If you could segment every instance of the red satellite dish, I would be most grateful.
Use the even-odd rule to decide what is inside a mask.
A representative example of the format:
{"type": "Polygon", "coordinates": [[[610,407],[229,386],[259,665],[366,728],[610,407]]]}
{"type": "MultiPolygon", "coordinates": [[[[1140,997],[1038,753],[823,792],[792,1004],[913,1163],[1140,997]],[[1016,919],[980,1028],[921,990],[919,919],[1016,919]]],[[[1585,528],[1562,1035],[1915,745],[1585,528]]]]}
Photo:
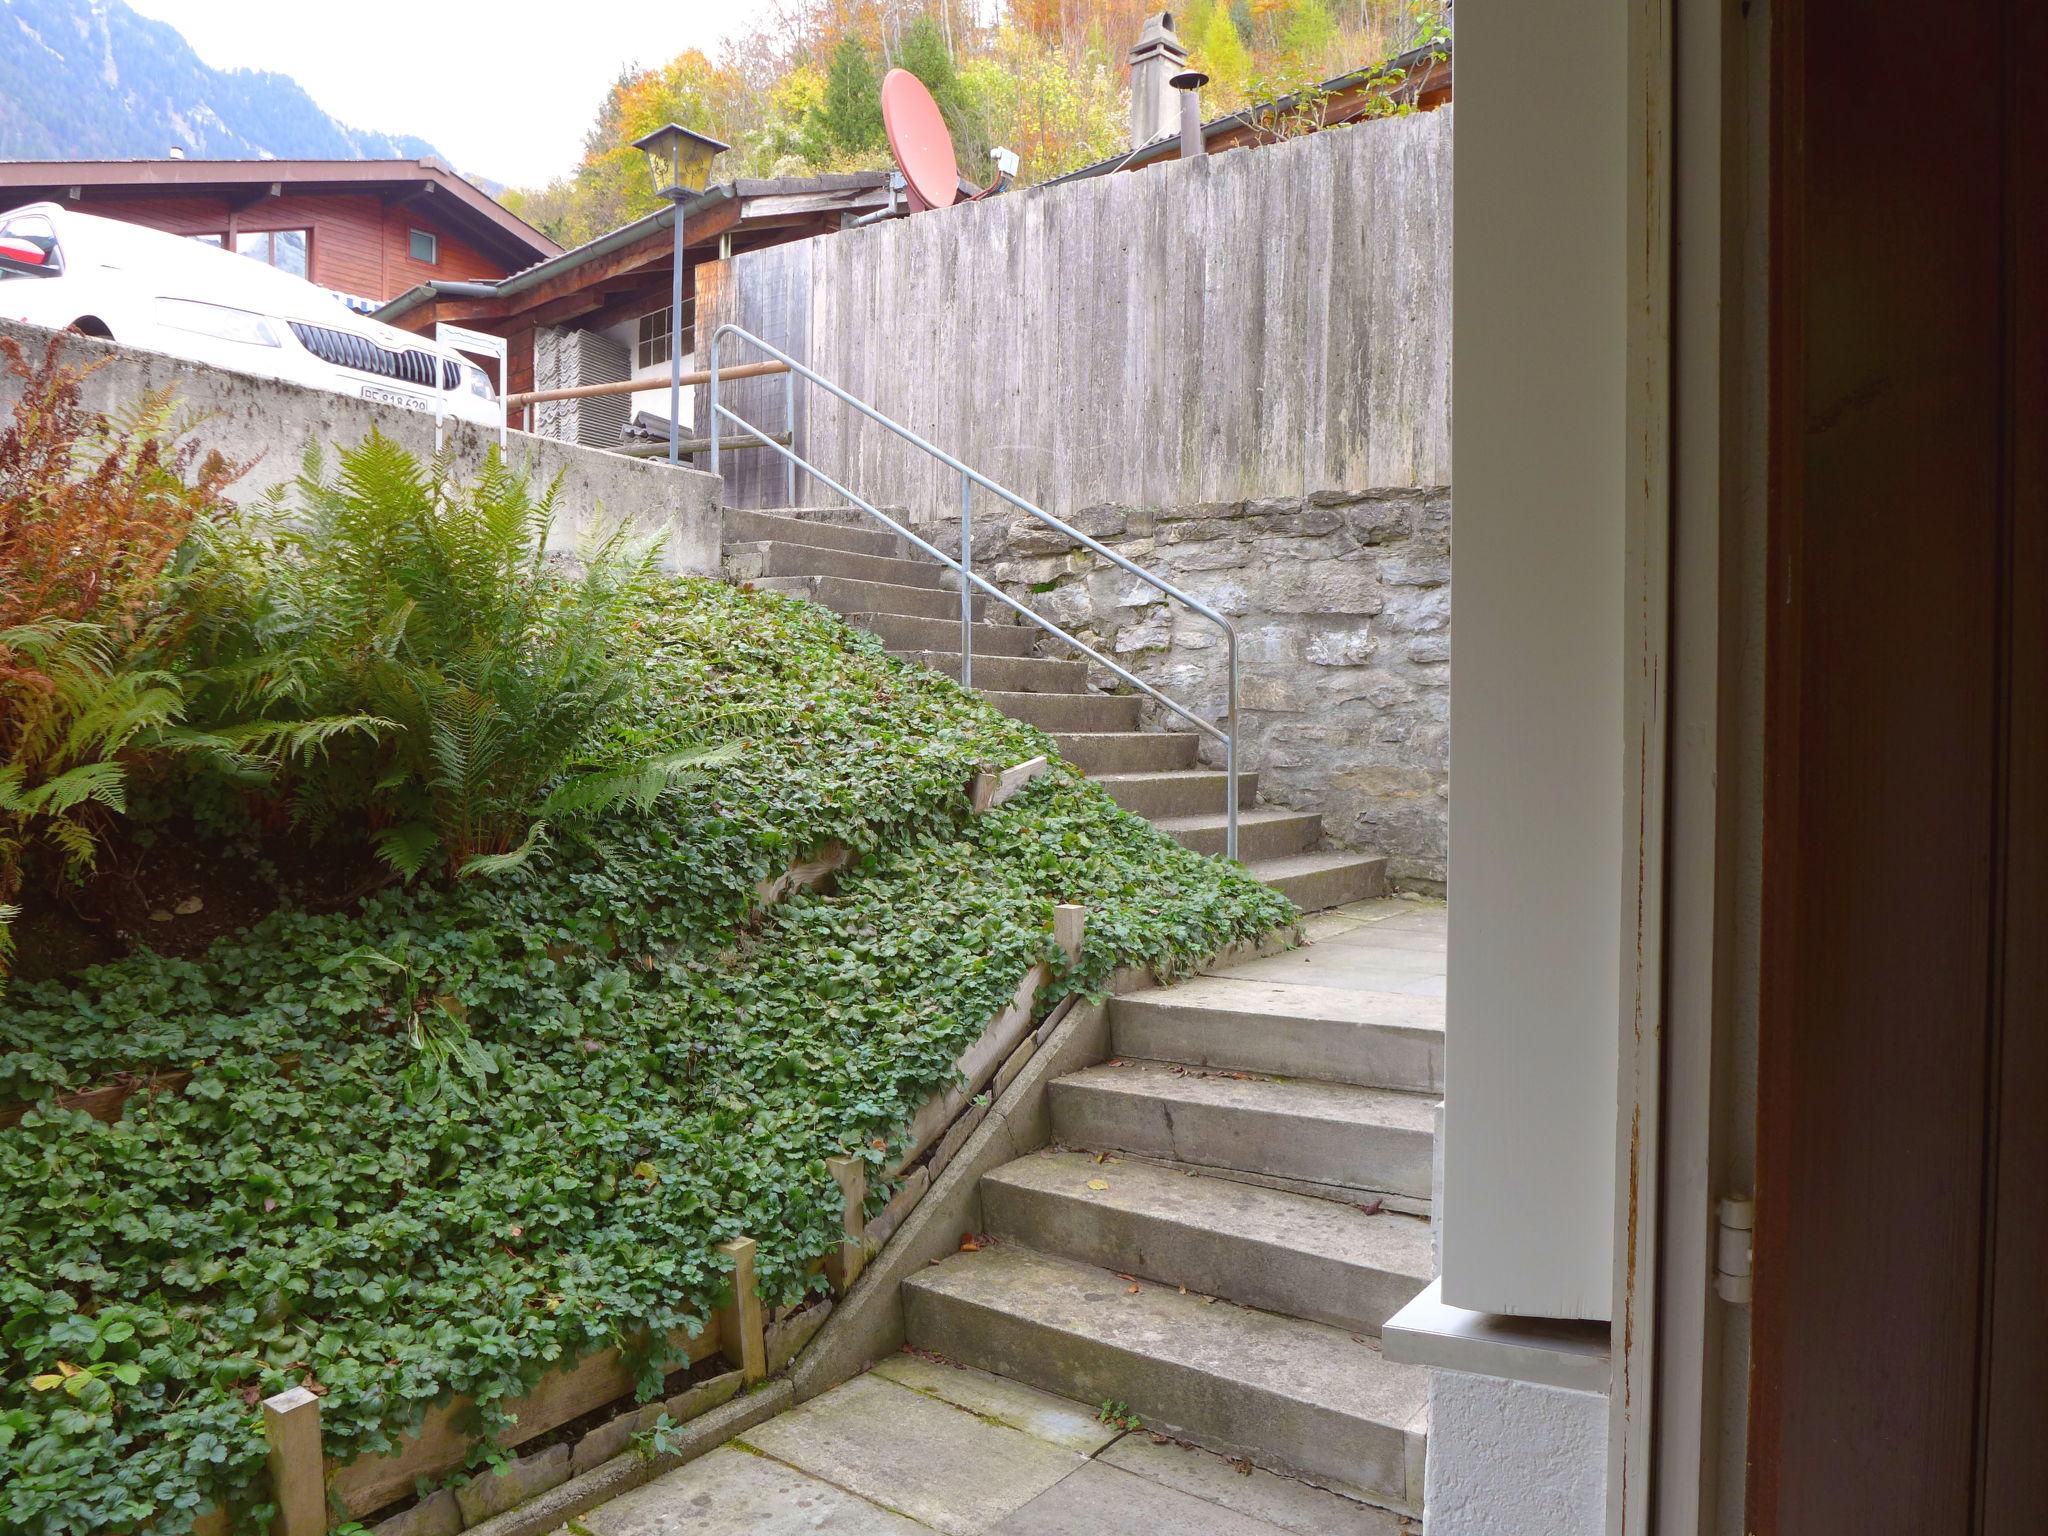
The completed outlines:
{"type": "Polygon", "coordinates": [[[887,72],[880,90],[881,107],[890,149],[905,179],[914,211],[949,207],[959,200],[959,174],[954,147],[938,105],[924,84],[910,72],[898,67],[887,72]]]}

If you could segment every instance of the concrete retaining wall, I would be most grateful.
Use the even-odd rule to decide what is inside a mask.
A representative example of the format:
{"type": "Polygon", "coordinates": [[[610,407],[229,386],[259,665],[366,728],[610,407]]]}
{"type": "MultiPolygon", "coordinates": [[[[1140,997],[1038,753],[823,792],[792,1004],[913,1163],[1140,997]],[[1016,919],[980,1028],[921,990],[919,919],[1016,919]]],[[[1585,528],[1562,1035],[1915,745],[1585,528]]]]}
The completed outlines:
{"type": "MultiPolygon", "coordinates": [[[[74,335],[63,343],[67,362],[98,365],[83,387],[88,407],[118,413],[155,388],[172,390],[181,414],[196,419],[193,440],[238,462],[254,461],[230,493],[246,503],[296,475],[305,446],[316,441],[329,449],[354,445],[376,428],[426,459],[435,451],[433,418],[322,391],[200,366],[159,354],[74,335]]],[[[665,564],[676,573],[713,575],[719,571],[721,532],[719,481],[709,475],[515,432],[509,435],[508,458],[541,485],[562,477],[552,548],[571,553],[588,527],[621,518],[665,538],[665,564]]],[[[446,430],[458,470],[478,467],[497,435],[451,421],[446,430]]],[[[38,328],[0,321],[0,335],[18,341],[31,361],[40,360],[51,334],[38,328]]],[[[0,370],[0,412],[9,411],[20,392],[21,380],[0,370]]]]}

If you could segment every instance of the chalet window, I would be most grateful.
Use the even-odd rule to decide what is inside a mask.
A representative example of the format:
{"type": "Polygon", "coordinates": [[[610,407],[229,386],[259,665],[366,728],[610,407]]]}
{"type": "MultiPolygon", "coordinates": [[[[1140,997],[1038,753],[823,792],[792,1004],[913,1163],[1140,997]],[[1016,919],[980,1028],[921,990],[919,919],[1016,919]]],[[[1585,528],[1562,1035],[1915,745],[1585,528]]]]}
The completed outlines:
{"type": "MultiPolygon", "coordinates": [[[[671,310],[666,307],[642,316],[638,322],[635,355],[636,372],[670,362],[671,330],[671,310]]],[[[686,299],[684,304],[681,346],[685,357],[694,353],[694,301],[686,299]]]]}
{"type": "Polygon", "coordinates": [[[310,276],[309,250],[310,246],[310,232],[303,229],[237,233],[235,237],[236,251],[303,278],[310,276]]]}
{"type": "Polygon", "coordinates": [[[432,265],[438,264],[438,238],[434,233],[416,228],[409,230],[409,255],[412,260],[423,264],[432,265]]]}

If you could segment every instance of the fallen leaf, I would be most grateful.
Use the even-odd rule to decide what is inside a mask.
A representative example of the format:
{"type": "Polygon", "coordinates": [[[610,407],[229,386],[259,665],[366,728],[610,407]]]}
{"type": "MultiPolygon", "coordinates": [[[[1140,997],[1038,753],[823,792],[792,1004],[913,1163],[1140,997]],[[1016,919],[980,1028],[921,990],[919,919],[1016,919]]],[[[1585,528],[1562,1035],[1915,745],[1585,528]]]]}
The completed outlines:
{"type": "Polygon", "coordinates": [[[1357,1204],[1355,1208],[1365,1215],[1377,1215],[1384,1212],[1384,1202],[1380,1199],[1375,1199],[1369,1202],[1357,1204]]]}
{"type": "Polygon", "coordinates": [[[1087,1181],[1087,1187],[1092,1190],[1103,1191],[1107,1190],[1110,1186],[1107,1180],[1100,1178],[1093,1178],[1087,1181]]]}
{"type": "Polygon", "coordinates": [[[509,1228],[510,1236],[516,1239],[523,1236],[523,1227],[519,1225],[514,1225],[509,1228]]]}
{"type": "Polygon", "coordinates": [[[149,920],[153,922],[168,922],[172,920],[172,913],[168,910],[159,908],[149,913],[149,920]]]}
{"type": "Polygon", "coordinates": [[[1140,1293],[1140,1286],[1133,1284],[1128,1287],[1127,1294],[1135,1295],[1140,1293]]]}
{"type": "Polygon", "coordinates": [[[1188,1294],[1187,1288],[1184,1284],[1179,1287],[1179,1294],[1184,1296],[1188,1294]]]}
{"type": "Polygon", "coordinates": [[[964,1233],[961,1238],[958,1251],[971,1253],[980,1251],[981,1246],[972,1233],[964,1233]]]}
{"type": "Polygon", "coordinates": [[[1148,1438],[1155,1444],[1162,1445],[1170,1443],[1169,1437],[1154,1431],[1148,1433],[1148,1438]]]}
{"type": "Polygon", "coordinates": [[[1247,1458],[1237,1458],[1232,1460],[1232,1465],[1240,1476],[1250,1476],[1254,1470],[1252,1462],[1247,1458]]]}
{"type": "Polygon", "coordinates": [[[182,916],[195,914],[203,909],[203,899],[198,896],[191,896],[176,904],[173,910],[176,915],[182,916]]]}
{"type": "Polygon", "coordinates": [[[273,1212],[278,1208],[278,1201],[273,1197],[266,1197],[263,1203],[263,1207],[266,1213],[273,1212]]]}
{"type": "Polygon", "coordinates": [[[1133,1281],[1135,1278],[1133,1274],[1117,1272],[1117,1277],[1127,1282],[1133,1281]]]}

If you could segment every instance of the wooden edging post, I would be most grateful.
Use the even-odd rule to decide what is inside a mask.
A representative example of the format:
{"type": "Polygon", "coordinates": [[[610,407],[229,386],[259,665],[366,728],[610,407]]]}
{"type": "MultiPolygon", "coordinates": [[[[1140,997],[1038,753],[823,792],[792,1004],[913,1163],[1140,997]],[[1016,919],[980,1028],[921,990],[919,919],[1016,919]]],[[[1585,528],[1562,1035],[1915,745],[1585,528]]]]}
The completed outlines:
{"type": "Polygon", "coordinates": [[[319,1536],[328,1529],[318,1397],[305,1387],[295,1387],[264,1400],[262,1406],[269,1469],[277,1511],[272,1526],[273,1536],[319,1536]]]}
{"type": "Polygon", "coordinates": [[[755,1272],[756,1243],[751,1237],[744,1237],[718,1245],[718,1251],[731,1257],[733,1264],[733,1303],[720,1314],[721,1350],[729,1362],[741,1370],[744,1382],[750,1386],[766,1377],[766,1347],[763,1312],[755,1272]]]}
{"type": "Polygon", "coordinates": [[[836,1295],[844,1295],[857,1280],[865,1264],[865,1205],[867,1185],[865,1160],[857,1156],[841,1156],[826,1159],[826,1167],[841,1191],[844,1207],[842,1240],[835,1251],[825,1257],[826,1272],[836,1295]]]}
{"type": "Polygon", "coordinates": [[[1086,921],[1086,906],[1078,904],[1064,903],[1054,907],[1054,936],[1056,944],[1071,965],[1079,963],[1086,921]]]}

